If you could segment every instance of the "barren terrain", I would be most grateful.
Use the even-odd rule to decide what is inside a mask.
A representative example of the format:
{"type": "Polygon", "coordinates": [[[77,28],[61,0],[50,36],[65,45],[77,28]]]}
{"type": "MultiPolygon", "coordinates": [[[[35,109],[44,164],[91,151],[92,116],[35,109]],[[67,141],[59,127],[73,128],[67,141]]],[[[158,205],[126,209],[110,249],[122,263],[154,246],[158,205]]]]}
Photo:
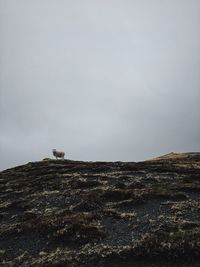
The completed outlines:
{"type": "Polygon", "coordinates": [[[47,159],[6,170],[0,173],[0,266],[48,267],[83,266],[114,266],[153,266],[200,266],[200,153],[171,153],[167,155],[143,162],[86,162],[67,160],[53,160],[47,159]]]}

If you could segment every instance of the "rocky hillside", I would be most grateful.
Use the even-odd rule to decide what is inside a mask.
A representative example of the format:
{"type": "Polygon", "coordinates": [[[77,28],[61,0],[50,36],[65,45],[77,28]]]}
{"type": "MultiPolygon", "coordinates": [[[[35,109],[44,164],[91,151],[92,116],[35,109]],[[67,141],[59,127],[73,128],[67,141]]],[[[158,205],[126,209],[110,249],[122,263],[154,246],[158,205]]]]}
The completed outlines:
{"type": "Polygon", "coordinates": [[[30,163],[0,172],[0,266],[54,267],[81,266],[123,266],[199,266],[200,244],[200,153],[187,153],[181,154],[172,153],[155,159],[137,163],[131,162],[85,162],[66,160],[46,160],[30,163]]]}

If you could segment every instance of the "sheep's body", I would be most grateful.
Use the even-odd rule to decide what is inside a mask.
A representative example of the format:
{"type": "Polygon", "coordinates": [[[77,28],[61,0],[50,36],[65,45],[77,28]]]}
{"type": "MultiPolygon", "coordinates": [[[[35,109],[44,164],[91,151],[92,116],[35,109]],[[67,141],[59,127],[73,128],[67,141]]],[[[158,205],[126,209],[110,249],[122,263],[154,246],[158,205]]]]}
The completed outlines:
{"type": "Polygon", "coordinates": [[[65,154],[66,153],[62,151],[58,151],[55,149],[52,150],[54,156],[57,158],[55,159],[60,158],[64,159],[65,154]]]}

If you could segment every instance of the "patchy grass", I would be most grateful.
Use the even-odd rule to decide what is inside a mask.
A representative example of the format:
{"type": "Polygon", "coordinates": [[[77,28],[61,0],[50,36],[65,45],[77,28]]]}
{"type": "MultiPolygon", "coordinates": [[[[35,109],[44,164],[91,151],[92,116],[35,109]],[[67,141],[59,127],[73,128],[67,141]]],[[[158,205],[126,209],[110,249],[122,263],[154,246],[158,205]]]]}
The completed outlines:
{"type": "Polygon", "coordinates": [[[160,266],[181,266],[182,258],[185,267],[197,266],[200,248],[200,200],[199,192],[200,184],[200,153],[195,153],[180,155],[170,155],[153,160],[138,163],[130,162],[91,162],[48,160],[26,164],[0,173],[1,192],[0,199],[0,256],[3,266],[22,267],[41,266],[51,267],[106,266],[120,267],[135,266],[160,266]],[[191,264],[185,262],[189,258],[195,261],[191,264]]]}

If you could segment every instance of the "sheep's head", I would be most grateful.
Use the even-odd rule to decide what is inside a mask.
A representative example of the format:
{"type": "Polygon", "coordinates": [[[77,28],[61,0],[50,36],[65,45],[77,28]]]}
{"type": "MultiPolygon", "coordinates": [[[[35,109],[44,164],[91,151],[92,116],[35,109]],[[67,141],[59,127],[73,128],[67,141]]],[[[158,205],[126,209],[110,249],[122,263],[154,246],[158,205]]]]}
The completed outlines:
{"type": "Polygon", "coordinates": [[[56,153],[56,149],[52,149],[53,155],[56,153]]]}

